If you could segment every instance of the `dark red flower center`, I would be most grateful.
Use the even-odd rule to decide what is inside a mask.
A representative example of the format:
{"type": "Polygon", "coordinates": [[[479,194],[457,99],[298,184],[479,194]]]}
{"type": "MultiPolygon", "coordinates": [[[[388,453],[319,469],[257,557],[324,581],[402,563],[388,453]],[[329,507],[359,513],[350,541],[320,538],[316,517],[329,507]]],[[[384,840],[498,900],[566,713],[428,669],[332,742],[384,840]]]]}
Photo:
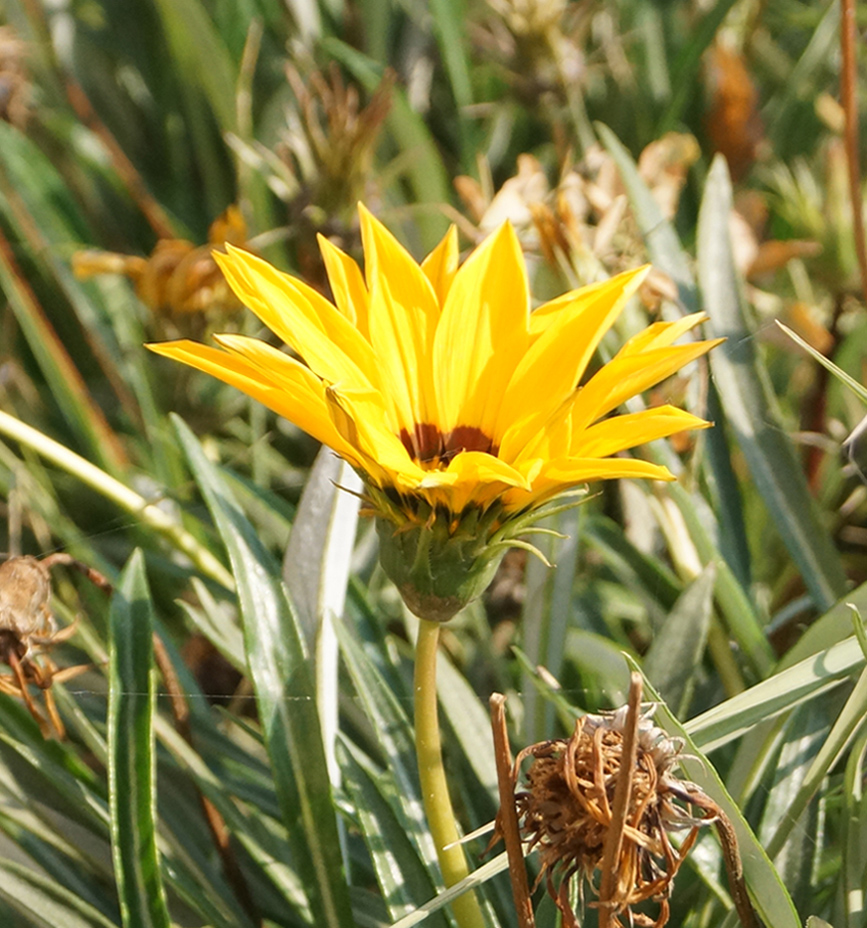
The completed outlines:
{"type": "Polygon", "coordinates": [[[464,451],[479,451],[496,456],[498,448],[491,439],[478,428],[471,426],[459,426],[443,435],[438,426],[431,424],[415,424],[412,435],[405,429],[401,429],[400,438],[408,453],[420,464],[435,467],[439,465],[446,466],[458,454],[464,451]]]}

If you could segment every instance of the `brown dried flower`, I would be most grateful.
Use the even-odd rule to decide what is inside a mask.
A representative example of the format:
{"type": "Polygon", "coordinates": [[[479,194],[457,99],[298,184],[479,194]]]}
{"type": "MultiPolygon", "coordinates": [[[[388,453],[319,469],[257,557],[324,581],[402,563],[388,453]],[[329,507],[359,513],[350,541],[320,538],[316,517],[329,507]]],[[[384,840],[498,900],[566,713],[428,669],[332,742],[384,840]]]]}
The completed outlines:
{"type": "Polygon", "coordinates": [[[101,574],[64,553],[56,553],[41,560],[31,556],[11,557],[0,565],[0,662],[9,667],[11,674],[0,675],[0,692],[21,698],[45,737],[55,733],[61,739],[66,735],[50,689],[53,683],[70,679],[87,669],[86,665],[59,670],[47,652],[55,645],[74,635],[76,624],[57,630],[50,608],[52,587],[49,569],[54,563],[73,567],[102,589],[110,591],[111,587],[101,574]],[[37,707],[30,693],[31,685],[42,691],[48,716],[47,721],[37,707]]]}
{"type": "MultiPolygon", "coordinates": [[[[588,904],[600,909],[600,924],[622,926],[620,917],[625,915],[629,925],[660,928],[667,923],[673,880],[703,825],[716,823],[719,827],[741,917],[751,919],[751,910],[742,886],[735,834],[721,809],[695,784],[679,778],[674,772],[681,759],[681,745],[652,722],[652,707],[639,713],[636,699],[631,738],[629,706],[600,716],[589,714],[577,719],[572,738],[540,742],[520,751],[512,770],[513,788],[517,785],[522,761],[532,757],[524,788],[514,793],[520,833],[527,852],[537,850],[542,864],[537,884],[543,879],[568,928],[577,928],[578,923],[570,901],[571,879],[578,875],[580,898],[584,900],[585,886],[594,900],[588,904]],[[603,857],[614,846],[616,863],[607,879],[604,875],[603,857]],[[656,917],[633,908],[647,902],[656,903],[656,917]],[[671,832],[689,830],[677,848],[671,841],[671,832]],[[619,788],[625,805],[619,810],[615,796],[619,788]],[[631,770],[622,761],[634,752],[631,770]],[[621,782],[625,776],[630,780],[625,791],[621,782]]],[[[492,844],[505,834],[500,814],[492,844]]]]}
{"type": "Polygon", "coordinates": [[[207,245],[198,246],[184,239],[160,239],[148,258],[92,250],[80,251],[73,255],[73,271],[79,279],[107,273],[123,274],[133,280],[139,298],[155,313],[187,314],[208,311],[232,311],[240,308],[240,304],[228,286],[211,255],[214,250],[223,251],[226,243],[247,247],[247,226],[237,206],[231,205],[210,226],[207,245]]]}

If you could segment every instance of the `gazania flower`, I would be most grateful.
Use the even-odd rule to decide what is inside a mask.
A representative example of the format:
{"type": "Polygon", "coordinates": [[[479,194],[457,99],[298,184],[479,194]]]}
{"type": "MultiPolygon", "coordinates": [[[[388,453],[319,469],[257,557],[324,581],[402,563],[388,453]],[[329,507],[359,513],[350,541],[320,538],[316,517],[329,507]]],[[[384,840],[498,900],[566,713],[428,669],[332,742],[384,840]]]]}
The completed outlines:
{"type": "Polygon", "coordinates": [[[645,275],[646,267],[561,296],[531,312],[526,268],[516,235],[508,223],[497,229],[459,268],[457,238],[454,228],[420,265],[363,206],[360,211],[366,271],[324,238],[320,242],[335,302],[255,256],[233,247],[215,257],[235,294],[298,356],[293,356],[258,339],[235,335],[215,335],[219,349],[185,340],[150,346],[154,351],[187,363],[240,388],[333,449],[359,472],[365,483],[369,513],[377,516],[383,565],[417,615],[444,621],[485,588],[502,554],[540,506],[561,493],[594,480],[624,477],[673,479],[667,468],[618,454],[646,442],[708,423],[671,405],[609,418],[622,402],[662,380],[716,344],[707,340],[673,344],[703,319],[698,313],[674,323],[656,323],[627,342],[612,361],[582,383],[597,346],[645,275]]]}

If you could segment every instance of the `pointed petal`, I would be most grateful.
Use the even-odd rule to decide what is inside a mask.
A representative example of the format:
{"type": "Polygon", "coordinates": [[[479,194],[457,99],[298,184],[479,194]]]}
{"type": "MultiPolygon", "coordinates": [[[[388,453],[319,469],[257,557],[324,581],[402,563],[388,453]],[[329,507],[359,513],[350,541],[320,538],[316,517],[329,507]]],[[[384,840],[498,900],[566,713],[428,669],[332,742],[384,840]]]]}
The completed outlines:
{"type": "Polygon", "coordinates": [[[623,346],[619,353],[621,357],[628,356],[658,348],[668,347],[678,339],[701,323],[708,319],[707,313],[693,313],[673,322],[658,322],[651,325],[641,332],[629,339],[623,346]]]}
{"type": "Polygon", "coordinates": [[[724,339],[716,339],[657,349],[638,354],[624,356],[620,353],[596,373],[578,393],[572,404],[573,427],[576,431],[584,428],[614,409],[627,399],[641,393],[665,379],[692,361],[705,354],[724,339]]]}
{"type": "Polygon", "coordinates": [[[457,227],[452,225],[442,240],[436,247],[424,260],[420,266],[430,281],[436,294],[440,307],[444,306],[448,292],[458,268],[459,258],[457,227]]]}
{"type": "Polygon", "coordinates": [[[488,436],[492,435],[505,389],[528,344],[529,295],[525,263],[517,237],[510,223],[505,223],[485,241],[459,269],[449,291],[434,341],[434,375],[436,379],[441,427],[444,433],[461,426],[477,427],[488,436]]]}
{"type": "Polygon", "coordinates": [[[364,338],[368,338],[368,293],[361,270],[353,259],[321,234],[317,238],[337,307],[354,324],[364,338]]]}
{"type": "Polygon", "coordinates": [[[311,287],[277,270],[261,258],[228,245],[226,254],[213,253],[229,284],[240,300],[288,345],[300,354],[315,373],[329,381],[345,381],[378,385],[378,368],[371,348],[352,323],[334,306],[311,287]]]}
{"type": "Polygon", "coordinates": [[[378,362],[383,391],[393,402],[392,413],[397,425],[412,434],[415,424],[436,423],[431,366],[431,350],[439,308],[431,283],[413,259],[397,240],[361,205],[359,210],[365,254],[365,267],[370,294],[369,313],[370,343],[378,362]]]}
{"type": "Polygon", "coordinates": [[[531,314],[530,321],[530,329],[531,337],[535,338],[544,333],[551,324],[557,320],[563,309],[570,307],[576,303],[587,302],[595,302],[601,293],[609,289],[614,283],[616,288],[622,284],[615,284],[620,278],[640,275],[639,284],[650,270],[652,265],[645,265],[636,269],[624,272],[609,279],[593,283],[566,293],[537,307],[531,314]]]}
{"type": "MultiPolygon", "coordinates": [[[[325,390],[320,380],[305,366],[279,352],[281,360],[278,367],[270,357],[263,369],[263,357],[257,357],[258,349],[254,346],[270,347],[254,339],[244,339],[249,349],[248,357],[185,340],[146,345],[155,353],[180,361],[234,386],[263,404],[344,457],[354,466],[359,466],[359,456],[337,431],[332,423],[325,400],[325,390]]],[[[241,336],[236,336],[236,351],[240,346],[241,336]]]]}
{"type": "Polygon", "coordinates": [[[631,478],[656,479],[670,481],[675,479],[667,468],[637,459],[636,458],[578,459],[563,458],[544,462],[533,482],[531,491],[527,491],[516,488],[508,491],[503,495],[503,501],[507,508],[516,511],[532,505],[536,506],[558,494],[586,483],[604,479],[631,478]]]}
{"type": "Polygon", "coordinates": [[[402,492],[416,487],[427,473],[412,460],[400,439],[390,430],[387,413],[381,396],[370,390],[343,389],[338,385],[326,388],[326,399],[333,422],[344,440],[354,447],[362,460],[362,467],[380,487],[394,486],[402,492]]]}
{"type": "Polygon", "coordinates": [[[446,470],[428,472],[418,489],[424,490],[432,503],[440,502],[457,514],[470,504],[483,505],[498,497],[507,489],[517,487],[529,490],[530,484],[527,478],[514,468],[490,454],[483,452],[463,452],[454,457],[446,470]]]}
{"type": "Polygon", "coordinates": [[[574,391],[601,340],[649,271],[650,265],[618,275],[602,284],[575,291],[556,301],[556,311],[550,311],[551,303],[532,314],[531,321],[541,309],[548,322],[519,363],[506,389],[493,439],[498,442],[513,423],[522,420],[525,436],[531,436],[574,391]]]}
{"type": "Polygon", "coordinates": [[[686,430],[707,428],[713,424],[669,404],[634,413],[611,417],[588,428],[572,439],[570,454],[578,458],[607,457],[627,449],[686,430]]]}

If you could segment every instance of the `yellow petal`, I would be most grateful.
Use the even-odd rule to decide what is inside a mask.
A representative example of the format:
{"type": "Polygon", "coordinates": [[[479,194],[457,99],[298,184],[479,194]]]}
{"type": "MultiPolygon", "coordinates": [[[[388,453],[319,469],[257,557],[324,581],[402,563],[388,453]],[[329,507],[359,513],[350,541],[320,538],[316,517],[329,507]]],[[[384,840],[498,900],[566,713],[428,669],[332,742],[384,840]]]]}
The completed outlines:
{"type": "Polygon", "coordinates": [[[317,235],[318,241],[337,308],[354,324],[364,338],[368,338],[368,292],[360,269],[354,260],[322,235],[317,235]]]}
{"type": "Polygon", "coordinates": [[[508,488],[519,487],[527,490],[531,487],[528,479],[517,470],[494,456],[483,452],[462,452],[451,460],[447,469],[428,471],[419,486],[432,504],[441,503],[457,514],[471,504],[483,505],[498,497],[508,488]]]}
{"type": "Polygon", "coordinates": [[[514,511],[537,505],[564,491],[596,480],[626,478],[639,478],[671,481],[675,479],[667,468],[637,459],[636,458],[578,459],[564,458],[543,462],[532,484],[532,489],[528,491],[516,488],[508,491],[502,496],[505,506],[514,511]]]}
{"type": "Polygon", "coordinates": [[[693,313],[673,322],[658,322],[651,325],[641,332],[631,338],[624,344],[619,353],[620,357],[625,357],[658,348],[667,347],[708,318],[707,313],[693,313]]]}
{"type": "MultiPolygon", "coordinates": [[[[278,366],[270,356],[265,367],[240,354],[217,349],[187,340],[146,345],[153,352],[180,361],[234,386],[263,404],[338,453],[355,466],[360,463],[359,457],[335,429],[327,408],[324,388],[321,382],[308,368],[285,355],[276,352],[282,359],[278,366]]],[[[255,357],[258,352],[254,345],[268,346],[254,339],[244,339],[249,356],[255,357]]],[[[242,337],[235,336],[235,350],[239,348],[242,337]]]]}
{"type": "Polygon", "coordinates": [[[550,325],[557,320],[563,309],[572,305],[577,301],[596,301],[599,293],[609,288],[612,283],[622,276],[642,273],[646,275],[650,269],[651,265],[645,265],[640,268],[625,272],[612,278],[593,283],[561,295],[537,307],[531,314],[529,326],[531,337],[535,338],[544,333],[550,325]]]}
{"type": "Polygon", "coordinates": [[[457,228],[452,224],[442,240],[436,247],[424,260],[421,265],[423,271],[431,282],[441,308],[444,304],[449,290],[458,268],[459,257],[457,228]]]}
{"type": "Polygon", "coordinates": [[[427,473],[413,461],[400,439],[390,429],[387,413],[381,396],[374,391],[342,388],[339,384],[326,388],[326,401],[335,426],[345,441],[351,445],[362,460],[362,467],[381,486],[393,485],[403,492],[418,485],[427,473]]]}
{"type": "Polygon", "coordinates": [[[505,223],[478,247],[457,272],[447,297],[434,342],[434,369],[439,405],[439,423],[444,433],[461,426],[477,427],[488,436],[492,435],[505,389],[528,343],[529,292],[525,265],[519,242],[511,224],[505,223]]]}
{"type": "Polygon", "coordinates": [[[278,271],[264,260],[228,245],[226,255],[214,252],[214,257],[239,299],[288,345],[300,354],[315,373],[329,381],[339,380],[375,385],[379,384],[377,364],[369,345],[356,328],[340,311],[312,288],[278,271]]]}
{"type": "Polygon", "coordinates": [[[367,210],[360,206],[361,229],[365,255],[365,270],[370,294],[369,311],[370,343],[378,363],[383,392],[392,401],[392,413],[396,425],[412,433],[415,424],[435,423],[431,366],[431,349],[439,308],[431,283],[415,261],[388,231],[367,210]]]}
{"type": "Polygon", "coordinates": [[[687,345],[653,349],[640,354],[624,356],[620,353],[596,373],[578,393],[570,406],[574,427],[576,431],[584,428],[614,409],[627,399],[649,389],[720,343],[722,339],[692,342],[687,345]]]}
{"type": "Polygon", "coordinates": [[[507,387],[497,424],[492,437],[498,443],[509,427],[522,422],[522,431],[518,435],[513,428],[509,442],[520,447],[546,422],[554,411],[572,394],[603,337],[651,269],[647,266],[621,274],[602,284],[575,291],[556,301],[556,311],[551,311],[551,303],[532,314],[531,321],[541,309],[548,322],[519,363],[507,387]]]}
{"type": "Polygon", "coordinates": [[[571,440],[570,454],[580,458],[605,457],[689,429],[701,429],[709,427],[711,423],[668,404],[634,413],[611,417],[583,431],[571,440]]]}

